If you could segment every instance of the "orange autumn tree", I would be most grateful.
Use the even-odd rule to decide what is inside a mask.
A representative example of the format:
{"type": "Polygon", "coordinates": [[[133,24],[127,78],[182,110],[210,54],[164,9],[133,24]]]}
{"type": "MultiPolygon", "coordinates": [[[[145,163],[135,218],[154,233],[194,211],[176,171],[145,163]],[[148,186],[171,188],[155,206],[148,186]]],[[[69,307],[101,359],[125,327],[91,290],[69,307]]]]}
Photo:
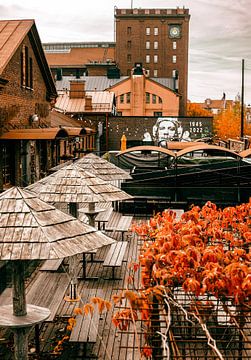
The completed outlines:
{"type": "Polygon", "coordinates": [[[187,116],[195,117],[202,116],[212,116],[212,113],[209,111],[200,106],[198,103],[187,103],[187,116]]]}
{"type": "MultiPolygon", "coordinates": [[[[202,327],[208,339],[208,344],[216,354],[219,359],[224,359],[206,326],[205,319],[201,313],[207,308],[212,312],[215,305],[210,299],[215,298],[220,301],[225,311],[228,312],[228,303],[234,305],[239,312],[244,308],[250,309],[251,301],[251,270],[250,266],[251,256],[249,249],[251,241],[251,203],[226,208],[222,210],[217,208],[215,204],[208,202],[202,208],[195,206],[189,212],[184,213],[180,221],[176,221],[174,212],[168,211],[158,214],[148,222],[135,226],[134,230],[143,241],[139,260],[141,271],[142,288],[138,290],[122,292],[116,296],[116,302],[121,302],[122,297],[129,301],[129,308],[119,311],[114,315],[113,322],[120,330],[128,330],[130,323],[135,323],[139,319],[144,322],[145,336],[145,344],[142,350],[142,357],[151,358],[154,350],[152,338],[152,316],[154,304],[154,299],[158,299],[158,304],[164,308],[167,320],[167,331],[164,337],[168,337],[171,320],[170,309],[171,305],[180,309],[186,314],[186,319],[194,317],[202,327]],[[191,302],[184,308],[175,297],[175,289],[180,289],[187,294],[191,302]]],[[[242,334],[244,323],[238,322],[240,318],[239,313],[230,317],[242,334]]]]}
{"type": "MultiPolygon", "coordinates": [[[[218,114],[214,116],[214,126],[215,132],[218,137],[222,139],[227,139],[229,138],[236,139],[240,138],[241,118],[241,109],[240,102],[236,102],[233,107],[229,107],[218,114]]],[[[247,123],[245,111],[244,112],[244,135],[251,135],[251,124],[247,123]]]]}

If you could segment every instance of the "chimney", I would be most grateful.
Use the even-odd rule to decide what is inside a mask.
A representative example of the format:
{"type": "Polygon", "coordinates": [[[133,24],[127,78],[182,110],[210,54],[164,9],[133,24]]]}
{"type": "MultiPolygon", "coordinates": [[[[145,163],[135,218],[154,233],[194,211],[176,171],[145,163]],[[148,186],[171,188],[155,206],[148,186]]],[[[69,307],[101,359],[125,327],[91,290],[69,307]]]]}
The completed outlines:
{"type": "Polygon", "coordinates": [[[84,98],[85,96],[85,81],[81,80],[82,81],[76,80],[70,80],[70,99],[79,98],[84,98]]]}
{"type": "Polygon", "coordinates": [[[86,95],[85,98],[85,108],[86,112],[88,110],[92,110],[92,96],[90,95],[86,95]]]}

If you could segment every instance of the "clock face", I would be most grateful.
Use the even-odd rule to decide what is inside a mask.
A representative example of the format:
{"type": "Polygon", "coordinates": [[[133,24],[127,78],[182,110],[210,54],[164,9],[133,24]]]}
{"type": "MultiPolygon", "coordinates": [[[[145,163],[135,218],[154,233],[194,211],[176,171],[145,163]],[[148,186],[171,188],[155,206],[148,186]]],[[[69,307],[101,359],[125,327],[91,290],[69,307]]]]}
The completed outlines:
{"type": "Polygon", "coordinates": [[[170,26],[169,30],[169,34],[171,38],[179,38],[181,34],[181,29],[179,25],[172,25],[174,26],[170,26]]]}

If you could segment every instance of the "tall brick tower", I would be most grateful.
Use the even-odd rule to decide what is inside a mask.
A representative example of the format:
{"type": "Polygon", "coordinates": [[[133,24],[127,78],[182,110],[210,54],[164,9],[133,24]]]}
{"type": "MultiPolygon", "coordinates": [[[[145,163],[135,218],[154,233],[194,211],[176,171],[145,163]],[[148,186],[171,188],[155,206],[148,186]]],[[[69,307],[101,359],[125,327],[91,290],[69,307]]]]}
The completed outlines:
{"type": "Polygon", "coordinates": [[[142,63],[147,72],[149,77],[158,77],[175,78],[178,74],[178,91],[180,95],[180,115],[186,115],[187,91],[188,65],[189,20],[190,20],[189,10],[184,8],[170,9],[121,9],[115,8],[115,30],[116,38],[115,59],[121,71],[121,75],[130,75],[131,70],[135,63],[142,63]]]}

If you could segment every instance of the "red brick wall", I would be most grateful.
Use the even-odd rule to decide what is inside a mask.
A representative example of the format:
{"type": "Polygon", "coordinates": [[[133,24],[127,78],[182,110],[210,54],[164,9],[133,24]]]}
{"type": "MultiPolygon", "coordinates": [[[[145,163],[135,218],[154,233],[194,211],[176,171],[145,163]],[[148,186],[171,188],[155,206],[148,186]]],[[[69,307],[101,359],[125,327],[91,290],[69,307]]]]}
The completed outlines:
{"type": "Polygon", "coordinates": [[[180,99],[180,115],[185,115],[186,110],[187,96],[188,57],[189,21],[188,11],[186,9],[184,14],[180,14],[181,9],[173,10],[171,15],[159,15],[155,14],[147,15],[144,14],[144,9],[140,10],[138,15],[132,15],[128,14],[129,8],[126,15],[120,14],[121,9],[117,9],[116,22],[116,48],[115,59],[121,71],[121,75],[127,75],[129,69],[133,67],[135,62],[141,62],[146,69],[150,70],[150,77],[154,77],[154,69],[158,71],[157,77],[172,77],[172,70],[178,70],[179,74],[179,92],[182,96],[180,99]],[[169,24],[181,24],[182,34],[181,39],[170,39],[168,34],[169,24]],[[158,40],[158,49],[154,51],[153,42],[158,40]],[[158,54],[158,63],[153,63],[153,56],[158,54]],[[150,55],[151,62],[147,65],[146,61],[146,55],[150,55]],[[151,35],[146,35],[146,27],[150,27],[151,31],[151,35]],[[175,65],[172,61],[173,54],[177,56],[177,61],[175,65]],[[150,41],[150,49],[146,50],[146,41],[150,41]],[[158,27],[158,35],[154,35],[154,27],[158,27]],[[173,50],[173,41],[176,41],[177,48],[173,50]],[[131,41],[131,48],[128,50],[128,41],[131,41]],[[131,54],[131,62],[128,62],[128,54],[131,54]],[[127,32],[128,27],[131,27],[131,35],[127,32]]]}
{"type": "MultiPolygon", "coordinates": [[[[16,112],[7,123],[13,126],[23,127],[29,125],[29,117],[37,112],[38,104],[40,104],[40,109],[43,107],[45,114],[50,105],[48,101],[46,101],[46,87],[32,48],[28,35],[19,47],[3,72],[1,76],[5,79],[9,81],[0,94],[0,108],[4,108],[7,112],[10,107],[16,106],[16,112]],[[22,46],[24,44],[28,47],[29,55],[32,59],[33,65],[33,90],[27,89],[21,87],[21,66],[20,62],[22,46]]],[[[40,116],[42,122],[44,116],[40,116]]],[[[7,125],[5,120],[5,125],[7,125]]]]}

